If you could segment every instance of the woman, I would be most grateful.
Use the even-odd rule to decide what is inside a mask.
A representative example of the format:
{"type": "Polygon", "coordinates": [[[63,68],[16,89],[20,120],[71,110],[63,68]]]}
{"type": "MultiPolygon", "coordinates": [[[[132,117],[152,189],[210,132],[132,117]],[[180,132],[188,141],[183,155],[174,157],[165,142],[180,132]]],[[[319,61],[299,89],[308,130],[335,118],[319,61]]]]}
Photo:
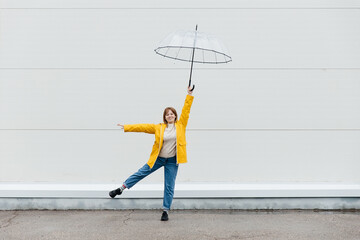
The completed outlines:
{"type": "Polygon", "coordinates": [[[186,142],[185,133],[188,120],[193,99],[191,88],[189,88],[179,121],[175,109],[171,107],[167,107],[164,111],[163,116],[163,123],[157,124],[141,124],[125,125],[117,124],[126,132],[143,132],[151,134],[155,134],[155,140],[150,157],[147,163],[135,173],[126,180],[121,187],[109,192],[110,197],[113,198],[117,195],[121,195],[126,188],[130,188],[145,177],[162,167],[164,167],[164,173],[165,177],[164,188],[163,211],[161,221],[168,221],[168,213],[173,199],[175,183],[178,169],[178,163],[187,163],[186,148],[186,142]]]}

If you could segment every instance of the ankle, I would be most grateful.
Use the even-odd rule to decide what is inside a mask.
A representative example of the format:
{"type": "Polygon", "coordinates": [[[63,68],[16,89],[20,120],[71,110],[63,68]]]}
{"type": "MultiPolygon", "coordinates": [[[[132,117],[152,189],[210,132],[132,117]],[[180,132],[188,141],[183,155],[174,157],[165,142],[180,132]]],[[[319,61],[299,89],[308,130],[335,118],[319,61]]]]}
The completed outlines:
{"type": "Polygon", "coordinates": [[[123,184],[120,188],[121,191],[125,190],[127,188],[125,184],[123,184]]]}

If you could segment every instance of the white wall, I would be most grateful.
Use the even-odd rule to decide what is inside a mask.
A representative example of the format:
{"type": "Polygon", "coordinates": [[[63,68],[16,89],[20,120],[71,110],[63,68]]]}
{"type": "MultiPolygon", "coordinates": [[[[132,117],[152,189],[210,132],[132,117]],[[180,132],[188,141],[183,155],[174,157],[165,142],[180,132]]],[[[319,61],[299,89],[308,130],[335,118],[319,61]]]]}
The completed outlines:
{"type": "MultiPolygon", "coordinates": [[[[189,72],[189,64],[162,58],[152,51],[168,33],[178,29],[193,29],[198,24],[199,30],[215,34],[225,42],[234,61],[224,65],[195,65],[193,79],[196,86],[187,135],[189,163],[181,166],[177,182],[287,183],[314,182],[360,183],[360,63],[360,1],[215,1],[183,1],[171,4],[167,1],[68,1],[1,1],[0,8],[0,182],[95,183],[120,183],[148,160],[154,136],[144,134],[124,133],[116,127],[117,123],[161,122],[163,108],[173,106],[180,112],[184,100],[189,72]]],[[[158,171],[143,182],[162,182],[163,173],[158,171]]]]}

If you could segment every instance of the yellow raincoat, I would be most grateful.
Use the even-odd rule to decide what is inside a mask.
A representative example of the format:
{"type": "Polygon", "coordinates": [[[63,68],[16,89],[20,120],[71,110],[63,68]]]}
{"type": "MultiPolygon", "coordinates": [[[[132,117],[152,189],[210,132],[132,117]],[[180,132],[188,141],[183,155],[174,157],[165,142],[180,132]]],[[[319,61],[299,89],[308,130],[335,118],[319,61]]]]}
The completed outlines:
{"type": "MultiPolygon", "coordinates": [[[[185,101],[181,114],[180,119],[175,122],[176,132],[176,139],[177,163],[187,163],[186,146],[186,139],[185,135],[191,107],[194,97],[187,94],[185,101]]],[[[165,129],[167,125],[164,123],[159,124],[140,124],[124,125],[124,132],[142,132],[151,134],[155,134],[155,140],[150,157],[147,163],[151,169],[153,167],[162,147],[163,143],[163,138],[165,129]]]]}

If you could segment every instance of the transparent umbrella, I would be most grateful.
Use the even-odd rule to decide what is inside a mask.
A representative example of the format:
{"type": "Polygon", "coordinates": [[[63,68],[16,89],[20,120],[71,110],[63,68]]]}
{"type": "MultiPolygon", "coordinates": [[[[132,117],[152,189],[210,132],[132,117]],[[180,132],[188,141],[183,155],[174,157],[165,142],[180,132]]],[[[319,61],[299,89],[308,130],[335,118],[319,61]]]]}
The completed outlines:
{"type": "MultiPolygon", "coordinates": [[[[190,76],[189,81],[189,88],[191,85],[191,80],[193,65],[193,63],[215,64],[226,63],[232,61],[224,44],[218,39],[215,36],[200,32],[197,31],[197,24],[195,30],[196,31],[177,31],[170,34],[166,37],[154,51],[158,54],[165,57],[182,61],[191,62],[190,76]]],[[[192,89],[193,91],[195,84],[192,89]]]]}

